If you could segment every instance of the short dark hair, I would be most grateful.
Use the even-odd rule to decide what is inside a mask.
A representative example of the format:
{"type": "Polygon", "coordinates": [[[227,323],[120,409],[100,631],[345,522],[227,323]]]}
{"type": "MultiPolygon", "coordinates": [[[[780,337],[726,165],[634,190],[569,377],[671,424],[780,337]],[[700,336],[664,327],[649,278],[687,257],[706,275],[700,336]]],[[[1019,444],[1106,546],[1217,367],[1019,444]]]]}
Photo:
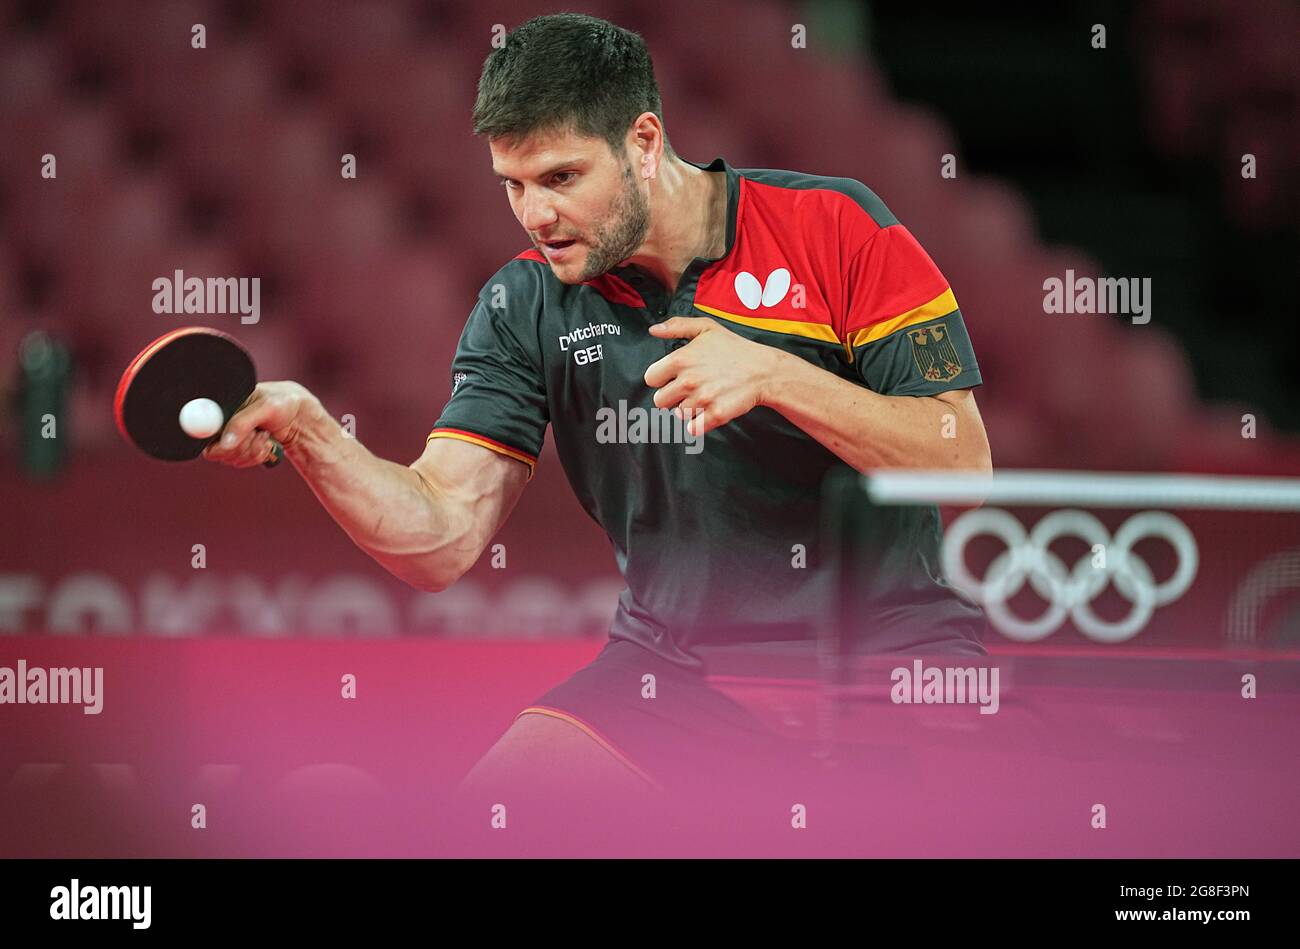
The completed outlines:
{"type": "MultiPolygon", "coordinates": [[[[523,138],[535,132],[572,129],[583,135],[605,139],[615,156],[622,156],[627,133],[635,118],[648,110],[663,121],[661,100],[648,49],[640,35],[599,18],[577,13],[562,13],[531,18],[506,35],[504,44],[486,57],[473,112],[474,132],[490,137],[523,138]]],[[[665,150],[670,157],[675,154],[664,133],[665,150]]]]}

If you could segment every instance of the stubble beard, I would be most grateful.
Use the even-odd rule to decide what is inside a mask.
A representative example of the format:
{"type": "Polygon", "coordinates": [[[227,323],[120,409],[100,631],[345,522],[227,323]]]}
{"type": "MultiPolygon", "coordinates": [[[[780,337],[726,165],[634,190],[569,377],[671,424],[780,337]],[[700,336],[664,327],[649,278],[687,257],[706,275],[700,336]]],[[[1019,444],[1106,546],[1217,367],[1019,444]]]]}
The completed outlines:
{"type": "Polygon", "coordinates": [[[631,164],[627,163],[624,168],[622,189],[612,202],[606,223],[598,228],[590,245],[581,280],[585,282],[608,272],[620,262],[632,256],[643,243],[650,227],[650,210],[646,198],[637,187],[631,164]]]}

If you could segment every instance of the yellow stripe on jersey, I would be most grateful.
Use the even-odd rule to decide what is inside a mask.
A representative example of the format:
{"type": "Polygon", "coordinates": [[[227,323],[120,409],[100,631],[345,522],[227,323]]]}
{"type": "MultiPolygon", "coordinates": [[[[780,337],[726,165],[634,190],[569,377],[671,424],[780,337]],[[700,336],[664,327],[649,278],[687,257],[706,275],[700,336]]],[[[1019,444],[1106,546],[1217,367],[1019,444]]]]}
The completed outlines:
{"type": "Polygon", "coordinates": [[[529,473],[528,477],[530,481],[535,471],[536,459],[530,456],[494,441],[461,430],[441,429],[434,429],[426,439],[426,443],[435,438],[452,438],[481,446],[495,452],[520,461],[528,465],[529,473]]]}
{"type": "Polygon", "coordinates": [[[958,309],[952,289],[948,288],[933,300],[893,318],[878,322],[851,334],[845,346],[853,348],[876,341],[909,326],[949,314],[958,309]]]}
{"type": "Polygon", "coordinates": [[[734,314],[715,308],[696,303],[695,308],[728,321],[767,331],[791,335],[837,344],[837,337],[830,325],[793,320],[762,318],[734,314]]]}

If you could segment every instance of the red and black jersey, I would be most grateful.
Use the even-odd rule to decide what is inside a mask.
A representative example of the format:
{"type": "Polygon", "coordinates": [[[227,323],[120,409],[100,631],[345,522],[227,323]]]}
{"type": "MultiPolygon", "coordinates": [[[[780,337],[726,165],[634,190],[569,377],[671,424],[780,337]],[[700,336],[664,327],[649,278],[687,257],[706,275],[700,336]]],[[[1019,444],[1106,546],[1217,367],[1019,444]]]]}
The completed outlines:
{"type": "MultiPolygon", "coordinates": [[[[759,407],[698,439],[671,412],[655,408],[644,371],[683,341],[655,338],[647,328],[671,315],[712,317],[740,336],[789,351],[842,378],[889,396],[923,396],[982,383],[973,350],[951,288],[926,252],[871,191],[856,180],[765,169],[734,169],[720,157],[701,169],[726,175],[728,195],[726,250],[718,259],[695,258],[672,291],[637,266],[621,266],[585,284],[567,285],[556,279],[544,257],[531,248],[502,267],[484,286],[463,331],[453,364],[453,393],[429,437],[462,438],[534,466],[548,425],[575,496],[611,539],[626,586],[611,627],[611,637],[634,641],[677,663],[698,667],[701,647],[810,641],[832,603],[831,574],[818,553],[820,487],[829,471],[846,463],[774,410],[759,407]]],[[[875,538],[886,537],[888,554],[876,559],[890,575],[866,582],[881,595],[863,609],[859,641],[867,652],[949,645],[979,654],[984,616],[938,575],[940,524],[936,507],[882,511],[875,538]]]]}

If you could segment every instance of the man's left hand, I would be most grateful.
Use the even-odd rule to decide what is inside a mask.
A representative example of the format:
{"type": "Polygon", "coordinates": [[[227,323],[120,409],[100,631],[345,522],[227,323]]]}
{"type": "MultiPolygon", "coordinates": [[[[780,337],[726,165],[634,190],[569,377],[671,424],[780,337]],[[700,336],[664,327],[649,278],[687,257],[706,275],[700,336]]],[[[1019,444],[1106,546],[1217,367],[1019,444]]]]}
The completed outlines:
{"type": "Polygon", "coordinates": [[[710,318],[673,317],[650,327],[650,333],[656,337],[688,339],[689,343],[652,364],[645,373],[645,383],[655,390],[654,403],[658,408],[673,409],[677,417],[688,419],[688,433],[697,437],[725,424],[763,403],[766,390],[782,354],[780,350],[743,338],[710,318]]]}

